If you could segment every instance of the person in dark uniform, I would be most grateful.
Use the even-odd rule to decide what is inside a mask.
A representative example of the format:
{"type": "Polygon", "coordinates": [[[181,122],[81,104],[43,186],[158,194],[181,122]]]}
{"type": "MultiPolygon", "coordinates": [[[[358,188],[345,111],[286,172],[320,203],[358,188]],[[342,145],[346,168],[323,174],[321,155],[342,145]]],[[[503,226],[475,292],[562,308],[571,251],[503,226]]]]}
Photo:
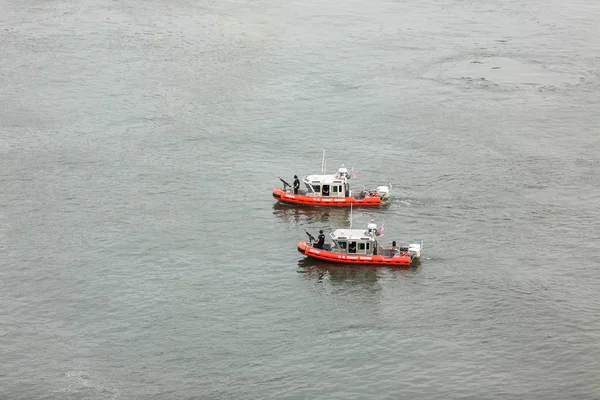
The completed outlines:
{"type": "Polygon", "coordinates": [[[320,229],[319,234],[317,241],[315,245],[316,248],[323,249],[325,241],[325,235],[323,234],[323,230],[321,230],[320,229]]]}
{"type": "Polygon", "coordinates": [[[300,185],[300,182],[297,176],[298,175],[294,175],[294,182],[293,184],[294,194],[298,194],[299,189],[300,185]]]}
{"type": "Polygon", "coordinates": [[[356,242],[350,242],[349,249],[348,253],[356,253],[356,242]]]}

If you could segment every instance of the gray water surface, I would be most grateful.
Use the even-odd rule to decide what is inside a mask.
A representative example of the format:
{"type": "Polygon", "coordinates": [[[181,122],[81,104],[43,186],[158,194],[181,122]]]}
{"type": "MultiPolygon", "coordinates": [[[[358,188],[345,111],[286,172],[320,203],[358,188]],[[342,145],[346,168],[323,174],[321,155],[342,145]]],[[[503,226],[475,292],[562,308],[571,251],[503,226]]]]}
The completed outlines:
{"type": "Polygon", "coordinates": [[[600,6],[594,0],[556,1],[294,1],[30,1],[0,0],[0,398],[7,399],[600,399],[600,131],[600,6]],[[384,242],[424,240],[423,263],[407,270],[343,267],[306,260],[295,249],[308,232],[351,225],[358,226],[372,219],[385,224],[384,242]],[[355,188],[393,182],[393,201],[379,210],[313,210],[276,205],[270,193],[283,179],[319,172],[324,149],[329,173],[344,164],[357,170],[355,188]]]}

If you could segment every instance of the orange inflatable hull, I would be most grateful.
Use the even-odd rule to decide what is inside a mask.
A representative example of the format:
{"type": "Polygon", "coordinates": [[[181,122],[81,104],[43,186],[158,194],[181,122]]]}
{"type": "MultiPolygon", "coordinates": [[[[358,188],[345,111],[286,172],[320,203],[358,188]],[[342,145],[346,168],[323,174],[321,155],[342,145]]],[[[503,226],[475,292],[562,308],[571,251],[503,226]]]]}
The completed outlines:
{"type": "Polygon", "coordinates": [[[298,251],[305,256],[325,261],[337,263],[350,264],[373,265],[404,266],[410,266],[412,261],[409,255],[405,253],[397,256],[391,257],[376,255],[361,255],[341,254],[330,252],[326,250],[318,249],[312,247],[305,241],[301,241],[298,245],[298,251]]]}
{"type": "Polygon", "coordinates": [[[358,199],[350,197],[336,198],[338,197],[319,197],[300,195],[296,195],[292,193],[285,192],[279,188],[275,188],[273,191],[273,197],[277,200],[286,203],[309,206],[341,207],[359,206],[366,207],[379,207],[382,203],[380,197],[366,197],[363,199],[358,199]]]}

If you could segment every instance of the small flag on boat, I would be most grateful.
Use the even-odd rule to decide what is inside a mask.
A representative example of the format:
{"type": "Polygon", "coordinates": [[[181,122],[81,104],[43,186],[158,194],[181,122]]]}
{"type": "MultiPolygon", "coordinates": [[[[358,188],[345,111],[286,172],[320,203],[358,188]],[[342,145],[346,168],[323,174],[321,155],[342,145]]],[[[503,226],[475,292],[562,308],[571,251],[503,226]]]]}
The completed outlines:
{"type": "Polygon", "coordinates": [[[382,225],[379,230],[379,236],[383,236],[384,234],[384,226],[382,225]]]}
{"type": "Polygon", "coordinates": [[[353,168],[350,172],[354,180],[355,178],[356,180],[356,174],[353,168]]]}

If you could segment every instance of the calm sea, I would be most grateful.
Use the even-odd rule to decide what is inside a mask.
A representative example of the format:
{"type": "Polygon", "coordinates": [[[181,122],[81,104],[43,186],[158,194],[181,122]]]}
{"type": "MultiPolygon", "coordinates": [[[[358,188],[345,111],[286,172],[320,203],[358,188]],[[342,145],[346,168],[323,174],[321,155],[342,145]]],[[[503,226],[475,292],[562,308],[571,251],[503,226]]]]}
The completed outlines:
{"type": "Polygon", "coordinates": [[[200,399],[600,399],[600,5],[596,0],[550,1],[517,0],[329,1],[97,0],[69,1],[0,0],[0,400],[200,399]],[[423,262],[409,269],[343,267],[306,260],[295,249],[306,234],[350,225],[358,226],[372,220],[385,224],[384,242],[424,240],[423,262]],[[393,201],[386,209],[316,210],[276,205],[270,191],[284,179],[319,172],[324,149],[329,173],[344,164],[357,172],[356,188],[392,182],[393,201]]]}

